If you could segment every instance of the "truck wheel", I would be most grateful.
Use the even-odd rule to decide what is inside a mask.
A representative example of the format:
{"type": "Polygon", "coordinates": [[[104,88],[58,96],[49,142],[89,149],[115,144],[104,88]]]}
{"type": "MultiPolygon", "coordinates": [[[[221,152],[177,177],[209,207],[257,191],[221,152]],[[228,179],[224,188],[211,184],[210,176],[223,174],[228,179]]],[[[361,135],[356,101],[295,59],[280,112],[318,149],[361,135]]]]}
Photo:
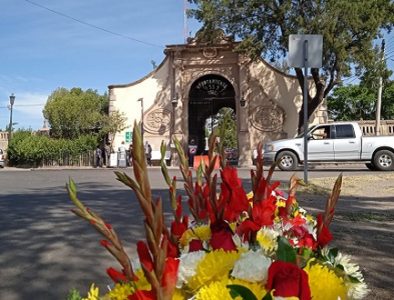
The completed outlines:
{"type": "Polygon", "coordinates": [[[380,150],[374,155],[373,159],[373,163],[375,166],[377,170],[384,171],[394,170],[394,153],[388,150],[380,150]]]}
{"type": "Polygon", "coordinates": [[[282,151],[284,152],[280,152],[277,157],[278,165],[279,169],[283,171],[289,171],[294,170],[296,169],[298,165],[298,161],[297,157],[293,152],[287,151],[282,151]]]}
{"type": "Polygon", "coordinates": [[[377,170],[374,164],[372,163],[367,163],[365,164],[368,169],[372,171],[376,171],[377,170]]]}

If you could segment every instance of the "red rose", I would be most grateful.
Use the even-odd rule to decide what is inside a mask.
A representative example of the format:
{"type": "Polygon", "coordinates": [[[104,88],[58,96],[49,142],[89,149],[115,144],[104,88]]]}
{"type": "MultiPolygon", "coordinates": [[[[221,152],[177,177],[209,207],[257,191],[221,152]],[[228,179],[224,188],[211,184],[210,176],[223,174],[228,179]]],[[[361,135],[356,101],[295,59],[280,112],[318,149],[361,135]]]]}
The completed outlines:
{"type": "Polygon", "coordinates": [[[268,270],[268,278],[266,286],[266,290],[270,291],[274,289],[274,296],[283,297],[297,297],[301,300],[310,300],[311,298],[310,288],[308,282],[308,277],[307,273],[296,265],[295,264],[281,261],[274,261],[270,266],[268,270]]]}

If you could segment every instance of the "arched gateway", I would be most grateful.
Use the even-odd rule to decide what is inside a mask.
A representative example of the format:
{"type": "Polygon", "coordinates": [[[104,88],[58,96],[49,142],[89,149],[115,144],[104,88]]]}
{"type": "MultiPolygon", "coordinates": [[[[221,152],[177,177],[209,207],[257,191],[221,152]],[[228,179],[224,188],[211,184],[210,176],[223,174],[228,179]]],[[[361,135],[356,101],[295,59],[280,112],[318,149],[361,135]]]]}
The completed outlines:
{"type": "MultiPolygon", "coordinates": [[[[199,153],[206,151],[206,130],[210,128],[209,122],[215,122],[213,117],[223,107],[231,108],[235,115],[238,152],[238,166],[248,166],[252,164],[253,153],[258,143],[293,136],[297,133],[298,115],[302,101],[302,94],[296,78],[285,74],[261,60],[253,61],[244,55],[234,51],[236,43],[224,36],[214,44],[201,43],[198,39],[190,39],[186,45],[170,45],[165,48],[166,59],[151,73],[134,83],[109,86],[110,112],[117,110],[127,115],[129,128],[111,137],[115,150],[124,140],[127,145],[131,142],[130,135],[134,121],[143,121],[144,137],[152,146],[154,155],[159,156],[160,143],[165,140],[171,152],[170,141],[174,135],[180,140],[186,149],[191,137],[197,141],[199,153]]],[[[325,109],[321,109],[311,118],[311,122],[324,122],[326,117],[325,109]]],[[[171,164],[178,165],[177,157],[173,154],[171,164]]]]}
{"type": "Polygon", "coordinates": [[[189,93],[188,116],[189,141],[193,139],[198,146],[197,153],[203,153],[207,150],[208,146],[207,144],[208,136],[214,127],[215,117],[221,109],[226,107],[232,109],[232,111],[236,112],[235,98],[235,92],[231,83],[225,78],[219,75],[212,74],[203,76],[197,79],[192,85],[189,93]]]}

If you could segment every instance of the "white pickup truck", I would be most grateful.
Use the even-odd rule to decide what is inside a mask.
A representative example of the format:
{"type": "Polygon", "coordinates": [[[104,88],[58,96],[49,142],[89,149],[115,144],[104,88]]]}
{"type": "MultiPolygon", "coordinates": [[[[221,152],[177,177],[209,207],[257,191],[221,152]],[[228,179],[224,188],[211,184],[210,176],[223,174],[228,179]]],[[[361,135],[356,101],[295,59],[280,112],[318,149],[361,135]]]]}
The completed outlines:
{"type": "MultiPolygon", "coordinates": [[[[339,122],[337,123],[319,124],[310,128],[308,132],[308,162],[365,162],[369,169],[384,171],[394,170],[394,136],[383,136],[363,137],[362,132],[357,122],[339,122]]],[[[271,162],[278,161],[278,167],[282,170],[295,170],[299,163],[303,163],[304,159],[304,139],[302,134],[293,139],[286,139],[269,142],[264,145],[264,158],[265,162],[271,162]]]]}

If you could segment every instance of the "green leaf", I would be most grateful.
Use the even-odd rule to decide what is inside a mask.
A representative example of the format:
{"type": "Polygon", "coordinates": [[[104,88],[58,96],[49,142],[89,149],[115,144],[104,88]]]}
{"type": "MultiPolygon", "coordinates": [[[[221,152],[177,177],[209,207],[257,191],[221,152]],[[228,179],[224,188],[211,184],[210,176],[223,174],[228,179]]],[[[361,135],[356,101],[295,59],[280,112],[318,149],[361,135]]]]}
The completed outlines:
{"type": "Polygon", "coordinates": [[[296,263],[296,253],[295,249],[291,246],[287,239],[283,237],[279,237],[278,240],[278,245],[277,256],[278,260],[284,261],[285,262],[296,263]]]}
{"type": "Polygon", "coordinates": [[[270,292],[265,293],[267,294],[261,299],[264,300],[273,300],[273,298],[270,292]]]}
{"type": "Polygon", "coordinates": [[[227,285],[227,288],[229,288],[231,297],[234,299],[239,296],[240,296],[245,300],[258,300],[251,290],[250,290],[244,286],[240,285],[227,285]]]}

